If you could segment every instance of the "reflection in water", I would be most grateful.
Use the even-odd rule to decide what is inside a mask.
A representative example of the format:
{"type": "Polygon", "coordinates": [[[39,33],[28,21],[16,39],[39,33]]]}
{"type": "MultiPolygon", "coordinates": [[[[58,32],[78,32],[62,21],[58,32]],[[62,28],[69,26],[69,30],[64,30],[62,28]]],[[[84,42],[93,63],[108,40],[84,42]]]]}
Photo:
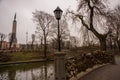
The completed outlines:
{"type": "Polygon", "coordinates": [[[43,62],[45,63],[37,62],[39,63],[23,64],[17,65],[5,66],[1,66],[0,69],[0,80],[54,80],[54,67],[53,62],[43,62]]]}

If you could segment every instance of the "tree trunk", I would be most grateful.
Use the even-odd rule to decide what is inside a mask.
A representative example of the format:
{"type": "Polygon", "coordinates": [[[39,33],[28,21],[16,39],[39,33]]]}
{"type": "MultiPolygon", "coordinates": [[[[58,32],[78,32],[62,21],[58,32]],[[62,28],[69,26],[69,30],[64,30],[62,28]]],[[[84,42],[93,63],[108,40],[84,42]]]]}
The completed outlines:
{"type": "Polygon", "coordinates": [[[32,40],[31,49],[32,50],[33,49],[34,51],[33,42],[32,40]]]}
{"type": "Polygon", "coordinates": [[[99,39],[100,43],[101,50],[107,51],[106,50],[106,38],[108,34],[109,33],[103,34],[98,33],[96,29],[94,28],[93,23],[94,11],[94,7],[92,5],[91,7],[90,0],[88,2],[88,6],[90,10],[90,26],[89,30],[93,32],[95,36],[99,39]]]}
{"type": "Polygon", "coordinates": [[[84,21],[83,17],[84,16],[78,15],[75,16],[79,17],[79,19],[80,19],[82,24],[90,31],[99,39],[101,50],[105,51],[106,49],[106,38],[108,34],[109,33],[104,34],[100,34],[94,27],[93,23],[94,11],[94,7],[92,5],[91,7],[90,0],[88,0],[88,6],[90,10],[90,13],[89,18],[90,16],[89,21],[90,21],[89,25],[85,23],[85,19],[84,21]]]}
{"type": "Polygon", "coordinates": [[[101,50],[106,51],[106,38],[101,38],[100,40],[99,38],[100,44],[100,46],[101,50]]]}
{"type": "Polygon", "coordinates": [[[100,44],[100,48],[102,51],[106,51],[106,38],[108,34],[109,33],[104,34],[100,34],[93,28],[89,30],[94,33],[94,34],[99,40],[100,44]]]}
{"type": "Polygon", "coordinates": [[[42,49],[43,49],[42,45],[43,47],[43,38],[41,38],[41,46],[40,44],[41,48],[42,49]]]}
{"type": "Polygon", "coordinates": [[[46,55],[47,49],[46,38],[44,40],[45,45],[44,43],[44,56],[46,59],[47,56],[46,55]]]}
{"type": "Polygon", "coordinates": [[[9,51],[11,48],[11,43],[9,41],[9,51]]]}
{"type": "Polygon", "coordinates": [[[93,28],[89,30],[94,33],[94,34],[99,40],[100,44],[100,48],[102,51],[106,51],[106,38],[108,34],[109,33],[104,34],[100,34],[93,28]]]}
{"type": "Polygon", "coordinates": [[[117,41],[119,52],[120,50],[120,40],[117,41]]]}
{"type": "Polygon", "coordinates": [[[0,41],[0,51],[2,48],[2,41],[0,41]]]}
{"type": "Polygon", "coordinates": [[[12,35],[10,37],[9,48],[10,50],[13,43],[13,32],[12,35]]]}
{"type": "Polygon", "coordinates": [[[47,48],[46,39],[45,30],[44,33],[44,57],[46,60],[47,54],[46,56],[47,52],[47,48]]]}

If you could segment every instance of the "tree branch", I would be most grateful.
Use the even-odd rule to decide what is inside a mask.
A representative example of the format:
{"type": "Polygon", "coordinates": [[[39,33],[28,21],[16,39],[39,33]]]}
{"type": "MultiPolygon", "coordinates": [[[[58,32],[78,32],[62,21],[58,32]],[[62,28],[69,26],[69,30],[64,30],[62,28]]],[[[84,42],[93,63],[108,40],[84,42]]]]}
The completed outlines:
{"type": "Polygon", "coordinates": [[[90,29],[88,25],[87,25],[83,19],[83,16],[77,15],[75,16],[78,16],[81,21],[84,27],[85,26],[89,31],[90,29]]]}
{"type": "Polygon", "coordinates": [[[83,16],[78,14],[73,13],[75,12],[70,12],[70,11],[68,12],[79,18],[81,21],[84,27],[85,26],[89,31],[90,29],[88,25],[87,25],[83,19],[83,16]]]}

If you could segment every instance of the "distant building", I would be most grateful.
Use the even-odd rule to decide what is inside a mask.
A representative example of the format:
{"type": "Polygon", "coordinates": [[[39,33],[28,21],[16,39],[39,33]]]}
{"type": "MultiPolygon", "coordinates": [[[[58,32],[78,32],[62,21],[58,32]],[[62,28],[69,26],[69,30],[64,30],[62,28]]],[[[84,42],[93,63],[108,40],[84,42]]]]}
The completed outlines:
{"type": "Polygon", "coordinates": [[[9,45],[9,44],[7,41],[3,41],[2,44],[1,50],[2,48],[2,50],[7,49],[8,49],[9,45]]]}

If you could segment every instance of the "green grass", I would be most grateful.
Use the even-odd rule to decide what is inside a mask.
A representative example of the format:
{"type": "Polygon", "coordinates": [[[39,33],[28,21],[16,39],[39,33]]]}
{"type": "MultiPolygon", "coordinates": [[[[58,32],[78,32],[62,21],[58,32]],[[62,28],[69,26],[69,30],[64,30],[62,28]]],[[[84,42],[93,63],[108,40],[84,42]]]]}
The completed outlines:
{"type": "MultiPolygon", "coordinates": [[[[8,54],[7,52],[6,57],[5,59],[7,58],[7,60],[3,60],[3,58],[2,59],[3,61],[0,61],[0,63],[5,63],[5,62],[28,61],[28,60],[39,60],[39,59],[43,59],[44,57],[43,51],[21,51],[21,52],[13,52],[8,54]],[[9,57],[7,58],[7,57],[9,57]],[[9,58],[9,59],[8,59],[9,58]]],[[[52,52],[47,52],[47,58],[50,58],[51,59],[51,58],[54,58],[53,53],[52,52]]]]}
{"type": "MultiPolygon", "coordinates": [[[[4,58],[1,54],[0,59],[1,57],[0,63],[12,62],[21,61],[35,60],[43,59],[44,57],[43,51],[20,51],[22,52],[18,52],[6,53],[8,54],[4,53],[5,54],[4,58]]],[[[47,58],[49,59],[53,59],[54,57],[54,51],[50,51],[48,52],[47,53],[47,58]]]]}
{"type": "Polygon", "coordinates": [[[14,52],[10,54],[11,58],[11,61],[23,61],[27,60],[40,59],[44,57],[42,56],[44,56],[42,51],[39,52],[31,51],[26,52],[28,51],[24,52],[14,52]]]}
{"type": "Polygon", "coordinates": [[[28,53],[20,52],[15,52],[17,53],[13,53],[9,56],[11,56],[11,61],[19,61],[30,60],[33,55],[32,53],[28,53]]]}

